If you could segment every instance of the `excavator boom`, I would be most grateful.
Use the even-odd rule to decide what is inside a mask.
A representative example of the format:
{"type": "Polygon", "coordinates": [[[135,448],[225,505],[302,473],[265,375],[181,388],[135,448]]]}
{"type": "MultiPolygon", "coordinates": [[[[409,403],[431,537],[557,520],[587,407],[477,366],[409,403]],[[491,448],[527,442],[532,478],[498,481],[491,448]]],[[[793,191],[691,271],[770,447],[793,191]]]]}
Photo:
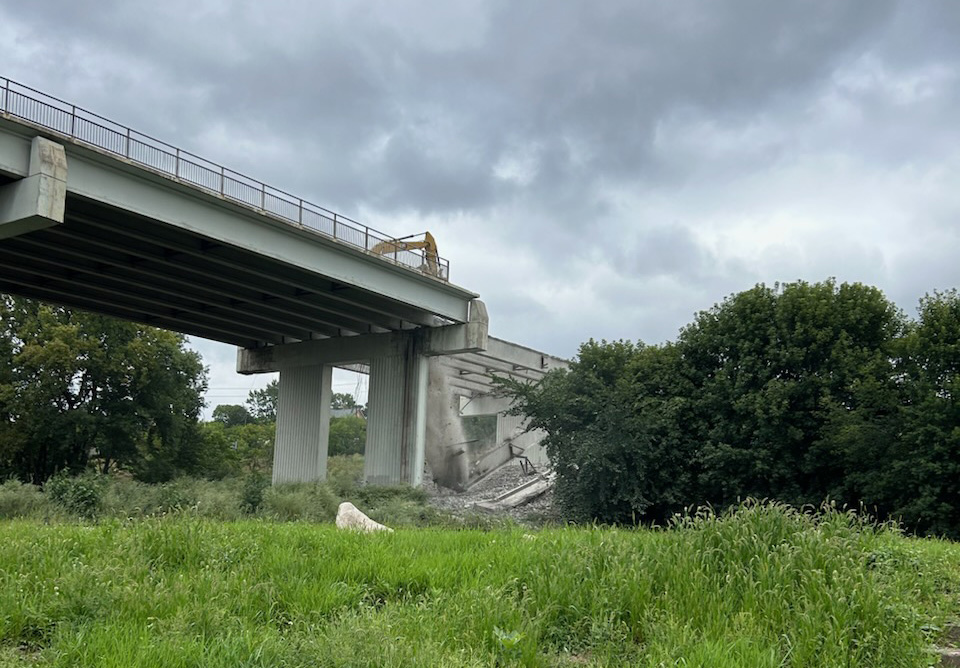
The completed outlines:
{"type": "Polygon", "coordinates": [[[423,240],[412,239],[420,235],[388,240],[378,243],[370,249],[372,253],[387,256],[394,255],[401,251],[412,251],[419,250],[423,251],[424,264],[420,267],[424,272],[434,276],[439,276],[439,256],[436,241],[430,232],[423,232],[423,240]]]}

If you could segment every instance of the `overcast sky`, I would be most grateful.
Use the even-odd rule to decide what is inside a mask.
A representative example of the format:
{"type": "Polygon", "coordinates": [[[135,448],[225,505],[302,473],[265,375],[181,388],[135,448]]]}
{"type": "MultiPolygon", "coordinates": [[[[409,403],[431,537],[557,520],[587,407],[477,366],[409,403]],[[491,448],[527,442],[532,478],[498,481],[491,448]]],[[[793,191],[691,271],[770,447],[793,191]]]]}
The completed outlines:
{"type": "MultiPolygon", "coordinates": [[[[616,1],[272,1],[0,0],[0,73],[398,236],[431,230],[450,265],[452,281],[478,292],[489,308],[492,334],[568,358],[588,338],[669,341],[698,311],[759,282],[837,279],[875,284],[911,315],[924,292],[960,285],[960,2],[868,0],[616,1]]],[[[242,402],[248,389],[265,381],[233,375],[233,348],[195,340],[211,370],[211,403],[242,402]]],[[[357,380],[339,375],[337,391],[352,391],[357,380]]]]}

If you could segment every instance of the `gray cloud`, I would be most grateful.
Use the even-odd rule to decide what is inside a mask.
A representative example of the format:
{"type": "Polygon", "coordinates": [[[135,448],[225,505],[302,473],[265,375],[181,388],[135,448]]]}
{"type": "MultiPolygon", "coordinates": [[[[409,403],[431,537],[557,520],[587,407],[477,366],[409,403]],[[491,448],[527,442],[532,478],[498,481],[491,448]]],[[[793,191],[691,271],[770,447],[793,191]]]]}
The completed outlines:
{"type": "Polygon", "coordinates": [[[837,278],[876,283],[909,311],[923,292],[960,283],[956,259],[960,131],[954,117],[960,100],[960,7],[945,0],[917,4],[906,0],[676,1],[551,2],[546,0],[445,3],[370,1],[242,3],[203,0],[157,3],[0,0],[0,41],[6,74],[398,235],[430,228],[451,260],[454,279],[487,299],[495,334],[569,355],[586,337],[669,339],[695,312],[758,281],[837,278]]]}

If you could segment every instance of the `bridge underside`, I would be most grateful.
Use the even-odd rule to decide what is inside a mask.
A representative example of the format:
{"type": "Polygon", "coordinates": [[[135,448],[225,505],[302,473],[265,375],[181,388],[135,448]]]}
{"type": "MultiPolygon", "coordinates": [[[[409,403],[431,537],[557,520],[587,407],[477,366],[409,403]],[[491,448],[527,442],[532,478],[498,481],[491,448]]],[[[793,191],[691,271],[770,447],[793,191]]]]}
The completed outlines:
{"type": "Polygon", "coordinates": [[[0,291],[89,310],[247,348],[331,337],[397,331],[440,322],[434,315],[321,277],[247,250],[177,228],[159,226],[68,193],[64,223],[0,241],[0,291]]]}
{"type": "Polygon", "coordinates": [[[392,264],[361,246],[347,244],[251,207],[68,141],[65,146],[16,125],[0,123],[0,291],[135,321],[239,346],[252,363],[245,371],[281,370],[275,481],[324,478],[330,393],[330,363],[344,360],[369,360],[371,376],[367,479],[375,483],[420,482],[426,429],[427,356],[485,350],[487,342],[487,311],[473,293],[410,267],[392,264]]]}

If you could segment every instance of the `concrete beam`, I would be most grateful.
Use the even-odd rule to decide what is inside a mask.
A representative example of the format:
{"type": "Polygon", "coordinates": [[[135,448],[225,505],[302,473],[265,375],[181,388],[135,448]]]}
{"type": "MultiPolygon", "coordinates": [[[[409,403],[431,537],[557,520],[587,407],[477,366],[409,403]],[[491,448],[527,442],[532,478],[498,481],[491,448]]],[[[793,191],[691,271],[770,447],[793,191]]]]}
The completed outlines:
{"type": "Polygon", "coordinates": [[[338,337],[251,349],[237,349],[237,372],[243,374],[277,372],[285,369],[324,364],[338,366],[363,362],[375,358],[402,355],[411,339],[417,340],[419,354],[428,356],[445,355],[482,351],[488,340],[488,324],[486,308],[480,300],[474,300],[471,306],[470,321],[462,324],[378,334],[338,337]]]}
{"type": "Polygon", "coordinates": [[[512,399],[508,397],[495,396],[491,395],[485,395],[470,398],[461,402],[460,413],[463,416],[478,416],[493,415],[504,413],[510,409],[512,405],[512,399]]]}
{"type": "MultiPolygon", "coordinates": [[[[15,178],[23,178],[29,175],[31,144],[29,137],[19,132],[11,133],[0,131],[0,173],[15,178]]],[[[11,123],[1,118],[4,123],[11,123]]]]}
{"type": "Polygon", "coordinates": [[[569,361],[549,355],[533,349],[500,339],[489,337],[488,345],[486,349],[477,353],[478,357],[490,358],[495,361],[508,362],[517,367],[522,367],[543,373],[556,368],[568,368],[569,361]]]}
{"type": "Polygon", "coordinates": [[[41,137],[36,137],[31,141],[28,174],[25,178],[0,188],[0,239],[16,236],[55,225],[63,222],[66,198],[67,172],[66,154],[63,146],[41,137]]]}

